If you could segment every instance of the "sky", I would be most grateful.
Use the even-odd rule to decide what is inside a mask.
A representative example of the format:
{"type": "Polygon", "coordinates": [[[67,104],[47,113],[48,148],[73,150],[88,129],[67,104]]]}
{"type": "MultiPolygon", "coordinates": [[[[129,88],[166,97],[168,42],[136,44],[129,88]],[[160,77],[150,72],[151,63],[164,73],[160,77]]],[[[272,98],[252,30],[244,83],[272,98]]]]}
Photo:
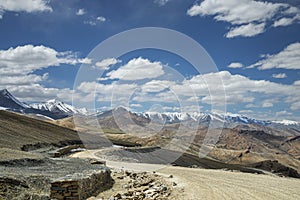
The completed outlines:
{"type": "Polygon", "coordinates": [[[259,119],[272,120],[281,120],[286,119],[300,121],[300,0],[273,0],[265,1],[243,0],[121,0],[91,0],[87,1],[73,0],[0,0],[0,89],[6,88],[15,96],[25,102],[43,102],[54,98],[74,105],[91,109],[104,110],[119,106],[125,106],[134,111],[187,112],[202,112],[219,111],[240,114],[259,119]],[[155,27],[167,34],[157,42],[155,38],[155,33],[133,34],[132,39],[126,38],[103,49],[100,45],[129,30],[145,30],[144,27],[155,27]],[[137,48],[117,56],[117,52],[125,45],[138,47],[143,39],[151,43],[172,45],[174,52],[156,48],[137,48]],[[194,51],[183,38],[175,40],[168,31],[187,38],[204,48],[200,51],[194,51]],[[192,56],[199,61],[195,64],[191,60],[192,56]],[[186,56],[178,55],[180,49],[186,56]],[[188,46],[185,52],[183,46],[188,46]]]}

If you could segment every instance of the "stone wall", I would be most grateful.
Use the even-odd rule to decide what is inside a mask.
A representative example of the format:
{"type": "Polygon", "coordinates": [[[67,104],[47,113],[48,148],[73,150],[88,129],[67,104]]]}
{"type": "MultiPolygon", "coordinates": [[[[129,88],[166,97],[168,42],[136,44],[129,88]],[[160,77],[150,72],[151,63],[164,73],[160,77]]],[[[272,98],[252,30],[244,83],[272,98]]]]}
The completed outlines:
{"type": "Polygon", "coordinates": [[[56,180],[51,183],[50,199],[65,200],[69,199],[78,200],[82,200],[92,196],[96,196],[107,187],[111,184],[111,178],[109,170],[93,170],[91,171],[86,171],[82,173],[78,173],[66,176],[62,178],[56,180]]]}

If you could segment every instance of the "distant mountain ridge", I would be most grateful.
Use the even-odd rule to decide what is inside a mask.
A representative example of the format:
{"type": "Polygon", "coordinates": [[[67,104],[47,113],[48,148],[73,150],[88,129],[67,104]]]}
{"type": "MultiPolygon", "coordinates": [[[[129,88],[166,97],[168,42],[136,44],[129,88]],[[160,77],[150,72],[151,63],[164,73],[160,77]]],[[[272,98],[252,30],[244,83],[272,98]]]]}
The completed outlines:
{"type": "Polygon", "coordinates": [[[226,127],[233,127],[237,125],[249,125],[253,124],[268,127],[273,127],[279,129],[285,129],[292,128],[300,131],[300,122],[288,120],[277,121],[259,120],[236,114],[227,113],[225,114],[221,114],[213,112],[211,113],[189,113],[167,112],[159,113],[161,112],[132,112],[128,109],[124,107],[118,107],[104,112],[91,114],[84,108],[79,109],[60,101],[54,99],[41,103],[27,104],[21,102],[11,94],[8,90],[0,90],[0,109],[8,110],[21,113],[42,115],[54,119],[60,119],[74,115],[95,116],[99,119],[109,117],[113,117],[113,115],[122,115],[124,117],[134,118],[134,121],[140,123],[147,123],[152,122],[162,124],[172,124],[185,122],[193,124],[207,125],[211,122],[219,122],[226,127]]]}
{"type": "Polygon", "coordinates": [[[271,127],[279,129],[295,129],[300,131],[300,122],[292,121],[288,120],[278,121],[263,120],[259,120],[236,114],[229,113],[223,114],[213,112],[211,113],[189,113],[167,112],[162,113],[158,112],[131,112],[126,108],[122,107],[118,107],[109,111],[106,111],[97,115],[98,118],[105,118],[110,117],[118,113],[122,113],[123,116],[135,116],[133,121],[148,122],[152,122],[162,124],[168,124],[183,123],[193,125],[204,125],[208,126],[211,122],[216,123],[217,122],[225,127],[232,128],[238,125],[255,125],[267,127],[271,127]],[[128,115],[124,114],[124,113],[128,112],[128,115]]]}
{"type": "Polygon", "coordinates": [[[38,103],[30,104],[31,107],[39,110],[48,111],[58,113],[65,113],[70,115],[77,114],[87,115],[88,113],[88,112],[85,108],[79,109],[76,108],[70,105],[63,102],[59,101],[55,99],[52,99],[42,103],[38,103]]]}
{"type": "Polygon", "coordinates": [[[300,130],[300,122],[293,121],[289,120],[276,121],[264,120],[259,120],[236,114],[226,113],[227,114],[211,113],[180,113],[168,112],[164,113],[152,112],[147,112],[143,113],[136,113],[137,115],[154,121],[160,123],[168,123],[166,124],[179,123],[185,121],[189,121],[198,122],[199,124],[208,123],[212,121],[212,120],[217,121],[223,123],[225,127],[232,127],[241,124],[253,124],[262,126],[266,126],[280,128],[295,128],[300,130]]]}
{"type": "Polygon", "coordinates": [[[87,113],[85,109],[77,109],[72,106],[56,100],[51,100],[44,103],[38,104],[34,104],[30,105],[21,102],[10,93],[7,89],[2,89],[4,90],[0,90],[0,109],[26,114],[33,114],[39,116],[44,116],[48,118],[54,119],[59,119],[74,115],[75,114],[85,114],[87,113]]]}

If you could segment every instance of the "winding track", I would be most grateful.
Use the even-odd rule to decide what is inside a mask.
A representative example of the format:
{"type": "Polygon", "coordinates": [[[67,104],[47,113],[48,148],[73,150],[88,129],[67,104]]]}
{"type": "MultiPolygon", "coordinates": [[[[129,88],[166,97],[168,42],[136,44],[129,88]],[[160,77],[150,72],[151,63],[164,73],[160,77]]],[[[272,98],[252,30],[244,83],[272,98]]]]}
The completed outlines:
{"type": "MultiPolygon", "coordinates": [[[[122,168],[134,171],[151,171],[155,170],[166,177],[172,174],[177,183],[179,183],[179,187],[183,187],[184,189],[183,195],[184,199],[197,200],[216,200],[220,199],[237,200],[239,199],[248,200],[262,199],[267,200],[279,199],[292,200],[299,199],[300,193],[300,179],[275,177],[270,175],[260,175],[237,172],[232,172],[219,170],[197,169],[150,164],[138,163],[130,163],[107,161],[107,166],[113,168],[122,168]]],[[[96,158],[97,149],[92,151],[88,151],[76,153],[71,157],[87,157],[96,158]]]]}

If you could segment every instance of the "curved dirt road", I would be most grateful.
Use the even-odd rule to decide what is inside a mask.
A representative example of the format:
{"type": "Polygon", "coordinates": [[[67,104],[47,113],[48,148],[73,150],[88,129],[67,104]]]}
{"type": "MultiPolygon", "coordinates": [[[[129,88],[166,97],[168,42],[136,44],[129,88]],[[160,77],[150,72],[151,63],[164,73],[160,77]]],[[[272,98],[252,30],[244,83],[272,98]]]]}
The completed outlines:
{"type": "MultiPolygon", "coordinates": [[[[128,163],[111,161],[107,161],[107,166],[113,168],[120,168],[135,171],[153,171],[153,169],[157,169],[156,171],[160,174],[166,177],[173,175],[173,180],[178,184],[178,188],[184,188],[183,192],[176,192],[171,199],[204,200],[216,200],[221,199],[236,200],[240,199],[247,200],[263,199],[266,200],[277,199],[292,200],[299,199],[300,193],[300,179],[275,177],[270,175],[261,175],[237,172],[232,172],[219,170],[197,169],[178,167],[138,163],[128,163]],[[180,195],[180,197],[176,197],[176,195],[180,195]]],[[[97,150],[81,152],[72,155],[72,157],[87,157],[96,158],[96,154],[97,150]]]]}
{"type": "Polygon", "coordinates": [[[231,199],[229,200],[246,199],[252,200],[259,199],[279,199],[292,200],[299,199],[300,193],[300,179],[275,177],[268,175],[260,175],[237,172],[231,172],[219,170],[198,169],[194,169],[178,167],[167,167],[157,171],[163,174],[171,174],[180,181],[180,185],[184,187],[185,192],[184,193],[185,199],[231,199]]]}

